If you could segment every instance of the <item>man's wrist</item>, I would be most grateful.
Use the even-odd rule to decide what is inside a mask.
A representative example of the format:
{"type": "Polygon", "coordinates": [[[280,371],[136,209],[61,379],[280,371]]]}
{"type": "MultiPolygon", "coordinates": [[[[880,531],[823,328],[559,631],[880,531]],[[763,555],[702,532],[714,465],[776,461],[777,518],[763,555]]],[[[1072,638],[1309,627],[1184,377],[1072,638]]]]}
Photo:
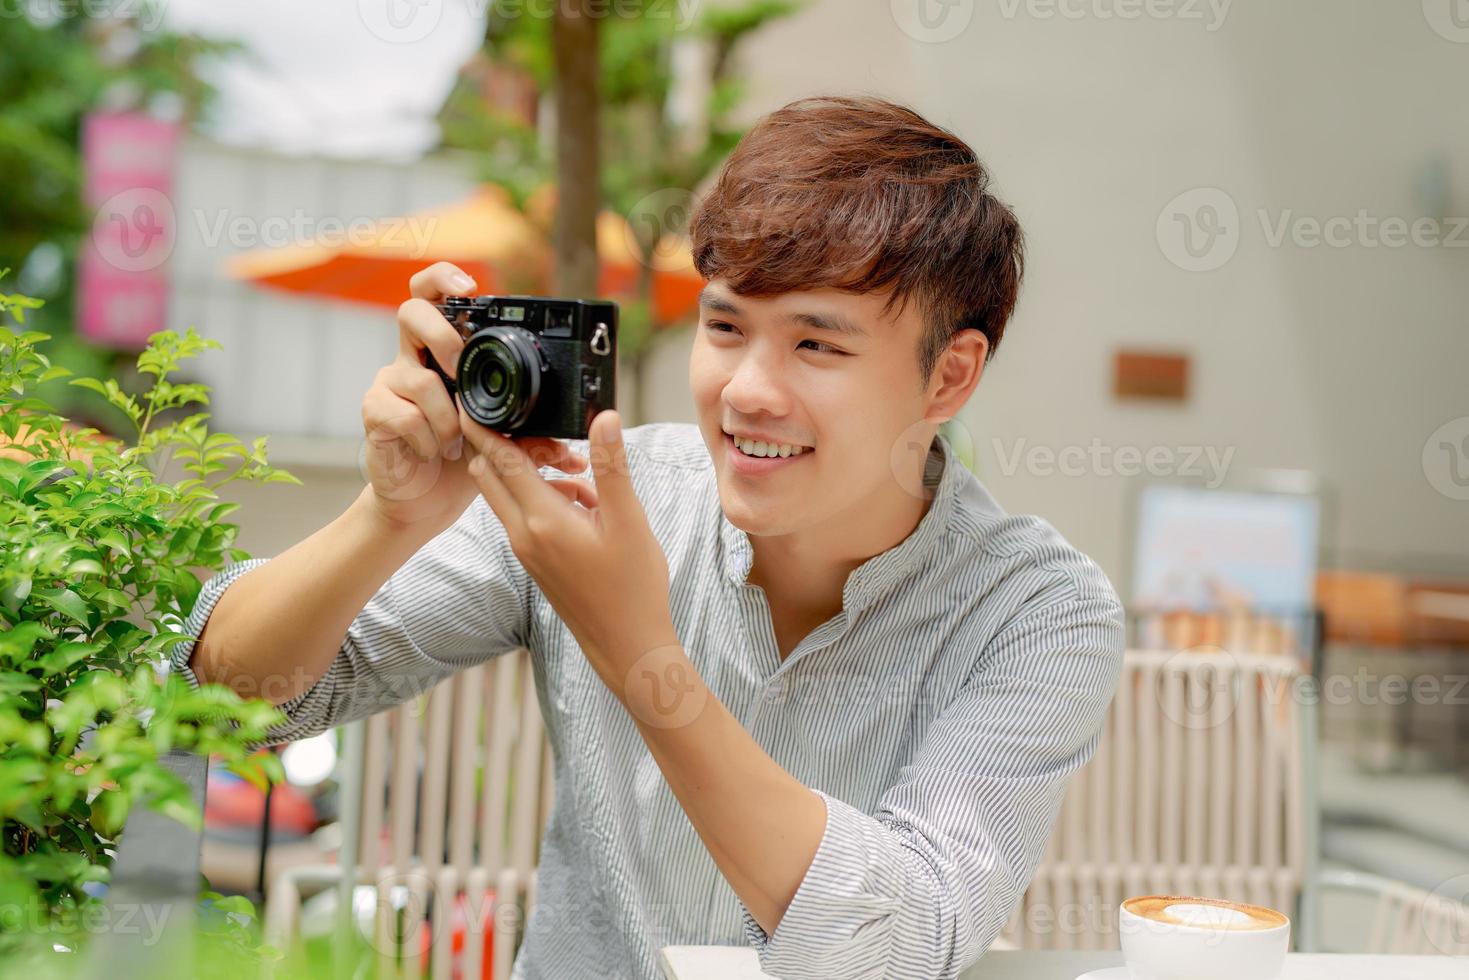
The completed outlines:
{"type": "Polygon", "coordinates": [[[398,519],[383,509],[372,486],[368,484],[350,506],[344,517],[360,524],[376,540],[402,542],[415,551],[452,525],[453,521],[433,520],[424,520],[409,522],[398,519]]]}

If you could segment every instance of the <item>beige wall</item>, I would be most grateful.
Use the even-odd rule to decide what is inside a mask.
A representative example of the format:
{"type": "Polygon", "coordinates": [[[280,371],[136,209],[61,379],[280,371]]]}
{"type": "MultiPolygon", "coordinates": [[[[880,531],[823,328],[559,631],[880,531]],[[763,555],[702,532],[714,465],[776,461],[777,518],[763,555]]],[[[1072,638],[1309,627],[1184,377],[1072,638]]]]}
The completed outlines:
{"type": "MultiPolygon", "coordinates": [[[[1469,44],[1452,43],[1431,30],[1418,3],[1236,2],[1217,31],[1191,20],[1038,19],[1010,0],[965,4],[974,17],[957,39],[921,44],[899,31],[887,4],[822,0],[800,17],[771,29],[747,50],[752,116],[814,91],[873,92],[904,100],[970,141],[993,171],[998,190],[1017,210],[1030,238],[1029,273],[1021,307],[964,418],[976,438],[981,476],[1008,509],[1044,515],[1118,577],[1125,561],[1127,479],[1095,472],[1080,476],[1002,471],[999,459],[1027,447],[1207,447],[1230,458],[1229,475],[1276,466],[1317,471],[1335,498],[1335,543],[1342,562],[1469,570],[1469,504],[1437,493],[1423,471],[1422,447],[1440,423],[1469,414],[1468,248],[1270,247],[1257,213],[1332,216],[1422,217],[1426,209],[1416,188],[1436,153],[1447,159],[1452,187],[1469,187],[1469,131],[1463,124],[1462,98],[1469,80],[1469,44]],[[1238,251],[1217,271],[1185,272],[1164,255],[1154,226],[1174,196],[1199,186],[1223,189],[1241,212],[1238,251]],[[1110,398],[1110,357],[1120,344],[1183,350],[1193,357],[1193,396],[1182,408],[1123,405],[1110,398]]],[[[674,338],[660,357],[652,402],[661,417],[690,418],[685,382],[687,338],[674,338]]],[[[1447,199],[1448,215],[1469,215],[1462,189],[1447,199]]],[[[1116,9],[1112,0],[1073,2],[1070,10],[1116,9]]]]}
{"type": "MultiPolygon", "coordinates": [[[[886,3],[816,0],[806,11],[753,39],[745,54],[751,118],[798,96],[820,91],[865,91],[902,99],[969,139],[991,168],[1000,193],[1016,207],[1030,239],[1029,273],[1021,308],[963,419],[976,437],[979,473],[1008,509],[1043,515],[1120,579],[1125,562],[1127,479],[1098,472],[1075,476],[1002,470],[1001,459],[1019,447],[1204,448],[1231,455],[1230,475],[1275,466],[1316,470],[1335,492],[1335,545],[1343,563],[1468,570],[1469,504],[1437,493],[1423,470],[1423,443],[1442,422],[1469,414],[1469,335],[1463,319],[1469,294],[1469,248],[1270,247],[1257,213],[1332,216],[1422,217],[1427,206],[1417,189],[1436,154],[1447,162],[1451,188],[1469,186],[1469,130],[1461,124],[1469,45],[1453,43],[1431,31],[1418,3],[1235,2],[1217,31],[1191,20],[1039,19],[1015,0],[970,3],[973,19],[959,36],[945,43],[919,43],[899,30],[886,3]],[[1185,272],[1165,256],[1154,227],[1174,196],[1200,186],[1223,189],[1240,211],[1238,251],[1215,271],[1185,272]],[[1193,397],[1178,408],[1119,404],[1110,397],[1110,356],[1120,344],[1183,350],[1193,357],[1193,397]]],[[[269,486],[243,510],[247,545],[268,554],[328,520],[362,486],[354,467],[305,471],[312,489],[269,486]]],[[[652,418],[693,420],[686,380],[689,334],[666,337],[648,382],[652,418]]],[[[1442,206],[1449,216],[1469,213],[1460,189],[1442,206]]],[[[1073,2],[1072,10],[1116,9],[1111,0],[1073,2]]]]}

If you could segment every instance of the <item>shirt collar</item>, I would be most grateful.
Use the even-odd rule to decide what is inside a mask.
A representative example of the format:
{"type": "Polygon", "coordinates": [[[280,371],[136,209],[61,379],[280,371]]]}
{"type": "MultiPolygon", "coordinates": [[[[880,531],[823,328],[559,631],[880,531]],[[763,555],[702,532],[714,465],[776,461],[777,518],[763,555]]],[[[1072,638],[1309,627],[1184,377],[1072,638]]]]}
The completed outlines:
{"type": "MultiPolygon", "coordinates": [[[[956,459],[952,448],[942,435],[936,435],[930,446],[923,473],[923,485],[935,492],[930,506],[913,531],[897,545],[868,559],[850,573],[843,589],[843,612],[853,612],[888,592],[914,568],[930,556],[943,536],[951,516],[960,481],[966,470],[956,459]]],[[[720,559],[724,575],[736,585],[745,585],[754,558],[748,534],[730,522],[718,504],[717,486],[714,494],[723,548],[720,559]]]]}

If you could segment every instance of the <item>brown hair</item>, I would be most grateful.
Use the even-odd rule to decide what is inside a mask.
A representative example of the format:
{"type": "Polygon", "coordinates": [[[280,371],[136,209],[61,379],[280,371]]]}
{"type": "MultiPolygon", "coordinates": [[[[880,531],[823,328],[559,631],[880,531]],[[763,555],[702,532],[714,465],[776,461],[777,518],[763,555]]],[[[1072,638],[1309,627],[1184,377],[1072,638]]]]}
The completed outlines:
{"type": "Polygon", "coordinates": [[[763,118],[740,141],[690,222],[694,265],[705,279],[723,278],[735,293],[758,296],[826,286],[858,292],[892,290],[884,311],[915,297],[928,326],[919,347],[920,372],[925,384],[957,329],[978,327],[989,340],[988,357],[994,354],[1016,302],[1023,273],[1023,236],[1012,210],[988,192],[989,176],[967,143],[908,108],[876,97],[823,96],[797,100],[763,118]]]}

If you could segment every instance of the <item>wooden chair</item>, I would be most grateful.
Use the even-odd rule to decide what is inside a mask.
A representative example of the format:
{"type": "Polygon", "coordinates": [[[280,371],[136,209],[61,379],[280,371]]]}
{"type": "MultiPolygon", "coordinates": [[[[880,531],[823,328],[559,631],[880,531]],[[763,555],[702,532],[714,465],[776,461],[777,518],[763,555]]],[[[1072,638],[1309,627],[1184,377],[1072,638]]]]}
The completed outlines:
{"type": "Polygon", "coordinates": [[[1354,953],[1400,955],[1469,955],[1469,905],[1456,896],[1435,894],[1405,883],[1370,874],[1352,871],[1328,871],[1321,875],[1322,892],[1336,891],[1363,894],[1375,899],[1372,922],[1361,948],[1341,951],[1354,953]]]}
{"type": "Polygon", "coordinates": [[[1073,777],[1042,863],[1002,935],[1005,944],[1028,949],[1116,949],[1117,909],[1124,897],[1145,894],[1187,894],[1215,896],[1270,906],[1295,915],[1308,869],[1302,746],[1309,748],[1293,687],[1300,675],[1296,658],[1268,654],[1230,654],[1214,647],[1176,652],[1128,651],[1117,696],[1093,760],[1073,777]]]}
{"type": "Polygon", "coordinates": [[[534,905],[539,838],[552,803],[552,755],[545,738],[528,652],[519,650],[448,678],[421,697],[344,727],[341,864],[290,869],[273,882],[265,915],[267,941],[284,950],[297,946],[302,899],[329,887],[338,889],[338,955],[347,955],[354,883],[376,888],[374,948],[380,976],[421,976],[426,945],[433,978],[451,977],[451,911],[460,895],[466,906],[462,977],[482,976],[484,902],[492,901],[494,980],[507,980],[528,913],[534,905]]]}

